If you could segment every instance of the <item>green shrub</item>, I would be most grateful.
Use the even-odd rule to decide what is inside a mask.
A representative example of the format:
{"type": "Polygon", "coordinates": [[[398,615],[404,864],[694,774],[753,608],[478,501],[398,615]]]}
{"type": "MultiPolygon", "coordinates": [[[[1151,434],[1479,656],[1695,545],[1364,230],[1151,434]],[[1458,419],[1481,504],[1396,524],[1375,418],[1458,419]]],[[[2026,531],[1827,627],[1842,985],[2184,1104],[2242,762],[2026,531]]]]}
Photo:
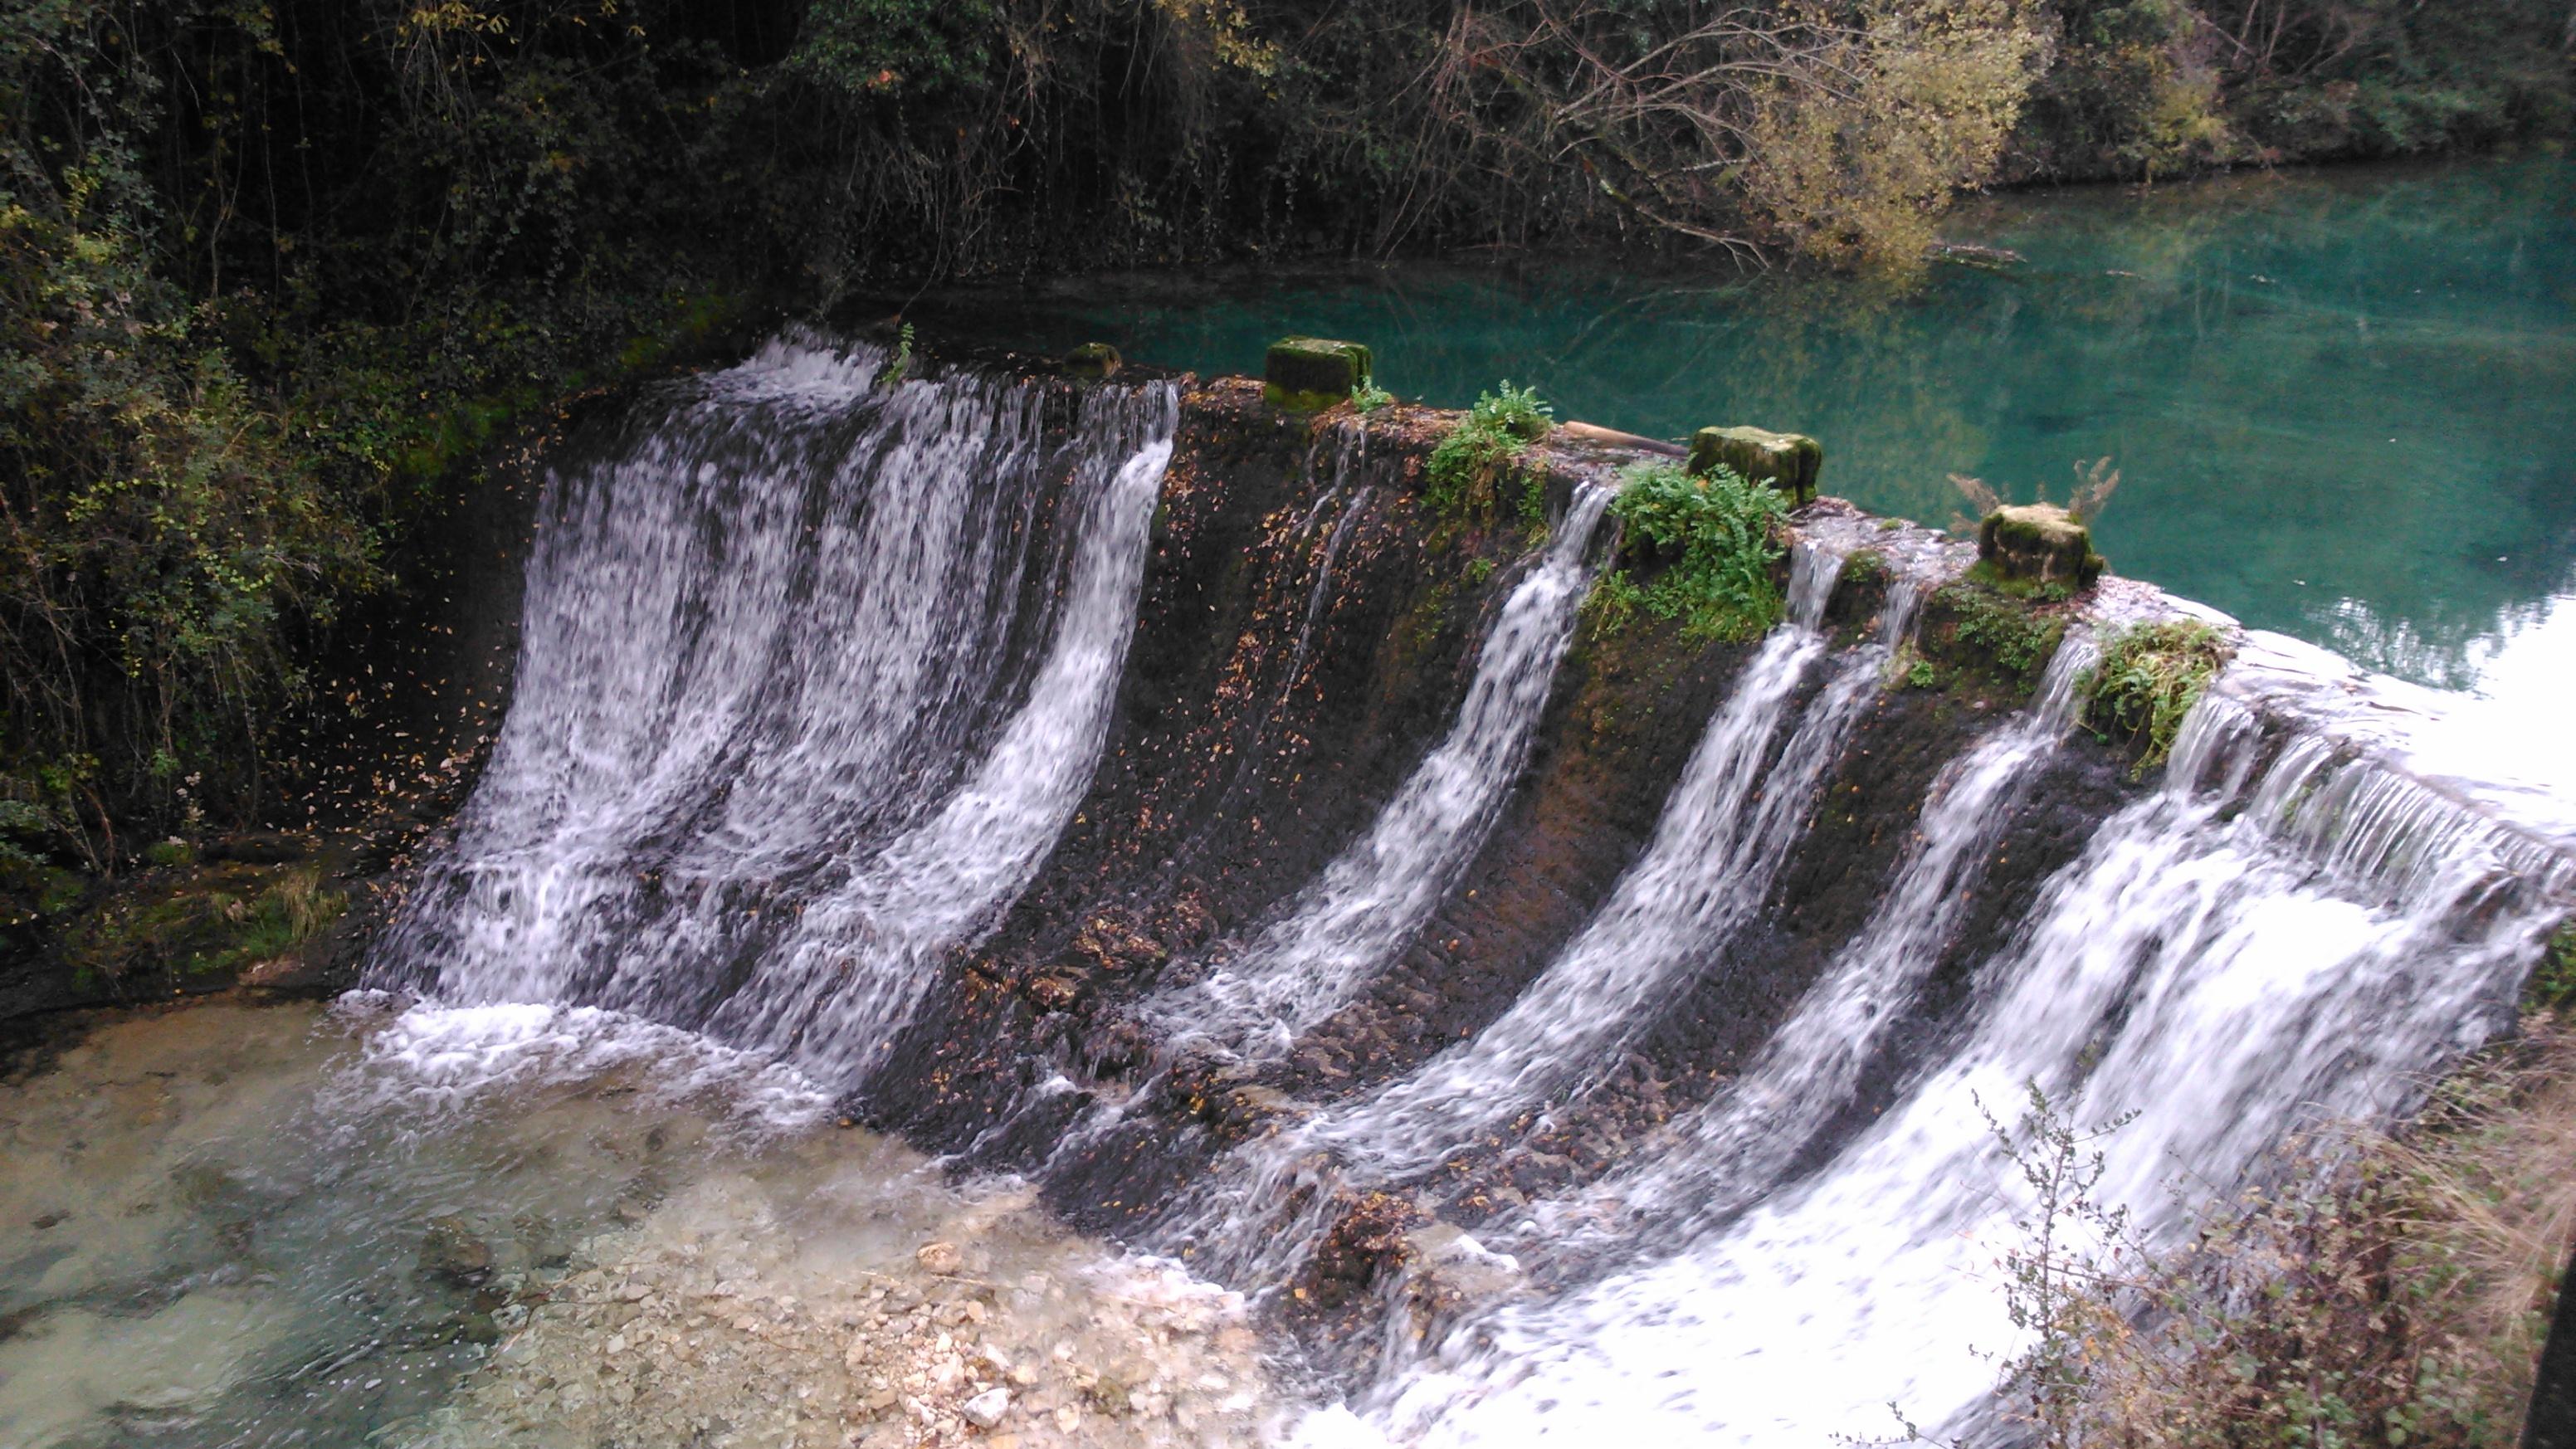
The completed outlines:
{"type": "Polygon", "coordinates": [[[1784,495],[1772,487],[1751,483],[1723,466],[1694,477],[1672,463],[1640,463],[1623,470],[1621,490],[1609,509],[1634,535],[1650,543],[1667,564],[1649,583],[1638,586],[1616,571],[1625,587],[1637,590],[1633,602],[1660,618],[1681,620],[1688,636],[1710,639],[1754,638],[1779,620],[1783,602],[1771,568],[1784,552],[1776,533],[1789,508],[1784,495]]]}
{"type": "Polygon", "coordinates": [[[1350,401],[1355,410],[1363,414],[1371,413],[1392,405],[1396,400],[1391,392],[1379,387],[1373,377],[1365,378],[1351,394],[1350,401]]]}
{"type": "Polygon", "coordinates": [[[1625,628],[1644,604],[1644,590],[1622,569],[1611,569],[1598,579],[1582,605],[1582,611],[1598,635],[1614,634],[1625,628]]]}
{"type": "Polygon", "coordinates": [[[2532,974],[2525,991],[2525,1004],[2528,1009],[2562,1011],[2576,1006],[2576,919],[2560,926],[2548,941],[2542,959],[2532,974]]]}
{"type": "Polygon", "coordinates": [[[2139,774],[2166,761],[2183,720],[2233,653],[2232,645],[2218,628],[2198,621],[2169,620],[2117,630],[2103,643],[2100,661],[2083,682],[2088,722],[2104,736],[2143,745],[2134,770],[2139,774]]]}
{"type": "Polygon", "coordinates": [[[1507,379],[1499,383],[1497,392],[1483,393],[1469,411],[1469,418],[1479,425],[1503,432],[1525,441],[1541,440],[1554,427],[1553,406],[1540,399],[1534,388],[1515,389],[1507,379]]]}

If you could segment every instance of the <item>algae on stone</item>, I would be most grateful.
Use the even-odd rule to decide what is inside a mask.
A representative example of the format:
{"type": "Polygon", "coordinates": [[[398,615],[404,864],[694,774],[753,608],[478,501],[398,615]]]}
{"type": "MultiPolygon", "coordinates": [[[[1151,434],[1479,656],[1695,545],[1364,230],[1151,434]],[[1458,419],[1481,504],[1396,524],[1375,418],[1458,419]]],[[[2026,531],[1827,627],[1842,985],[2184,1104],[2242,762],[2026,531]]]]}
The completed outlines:
{"type": "Polygon", "coordinates": [[[1746,426],[1704,427],[1694,435],[1687,470],[1696,476],[1724,466],[1748,481],[1766,483],[1789,495],[1794,506],[1814,500],[1821,472],[1822,447],[1813,437],[1746,426]]]}
{"type": "Polygon", "coordinates": [[[1373,359],[1369,347],[1353,342],[1291,335],[1272,344],[1266,353],[1263,398],[1274,406],[1299,411],[1316,411],[1339,404],[1374,379],[1373,359]]]}
{"type": "Polygon", "coordinates": [[[1076,347],[1066,354],[1062,368],[1068,376],[1092,379],[1103,379],[1113,376],[1123,365],[1123,359],[1115,346],[1102,342],[1087,342],[1076,347]]]}
{"type": "Polygon", "coordinates": [[[2073,590],[2091,586],[2106,566],[2104,558],[2093,550],[2089,527],[2063,507],[2043,503],[1998,507],[1987,514],[1979,528],[1979,564],[2005,582],[2041,586],[2062,585],[2073,590]]]}

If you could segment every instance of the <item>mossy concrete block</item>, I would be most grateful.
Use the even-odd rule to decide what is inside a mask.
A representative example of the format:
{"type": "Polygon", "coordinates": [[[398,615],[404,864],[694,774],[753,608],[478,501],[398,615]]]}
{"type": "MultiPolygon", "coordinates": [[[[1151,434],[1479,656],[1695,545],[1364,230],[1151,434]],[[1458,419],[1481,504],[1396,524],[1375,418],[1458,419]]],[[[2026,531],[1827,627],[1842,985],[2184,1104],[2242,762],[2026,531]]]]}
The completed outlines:
{"type": "Polygon", "coordinates": [[[1123,365],[1123,359],[1115,346],[1101,342],[1089,342],[1072,349],[1063,360],[1063,371],[1070,376],[1094,379],[1105,379],[1117,373],[1123,365]]]}
{"type": "Polygon", "coordinates": [[[1704,427],[1694,435],[1687,470],[1694,474],[1706,473],[1722,463],[1749,481],[1766,482],[1792,495],[1793,503],[1802,504],[1814,500],[1821,472],[1822,448],[1818,441],[1805,435],[1781,433],[1750,426],[1704,427]]]}
{"type": "Polygon", "coordinates": [[[1288,337],[1271,344],[1266,356],[1264,398],[1274,406],[1309,411],[1330,407],[1344,400],[1373,377],[1373,362],[1369,347],[1352,342],[1304,337],[1288,337]]]}
{"type": "Polygon", "coordinates": [[[2105,560],[2092,549],[2089,529],[2060,506],[2045,504],[2000,507],[1985,518],[1979,530],[1979,559],[2002,579],[2031,584],[2063,584],[2078,588],[2090,586],[2105,568],[2105,560]]]}

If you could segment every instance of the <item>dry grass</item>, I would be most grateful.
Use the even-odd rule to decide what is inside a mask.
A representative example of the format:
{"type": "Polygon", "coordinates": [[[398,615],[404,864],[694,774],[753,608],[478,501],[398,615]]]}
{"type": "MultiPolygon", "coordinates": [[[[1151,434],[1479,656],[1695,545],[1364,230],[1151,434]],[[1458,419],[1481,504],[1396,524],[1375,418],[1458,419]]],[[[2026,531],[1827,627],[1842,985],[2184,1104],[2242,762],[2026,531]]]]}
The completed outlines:
{"type": "Polygon", "coordinates": [[[320,868],[305,866],[288,871],[271,890],[291,942],[308,940],[339,914],[345,905],[345,897],[322,889],[320,868]]]}
{"type": "MultiPolygon", "coordinates": [[[[2107,1253],[2071,1252],[2047,1234],[2007,1261],[2019,1286],[2014,1303],[2040,1339],[2005,1380],[2013,1410],[2047,1449],[2283,1449],[2382,1444],[2418,1449],[2506,1449],[2518,1442],[2549,1320],[2576,1229],[2576,1032],[2554,1012],[2534,1011],[2519,1039],[2482,1056],[2439,1084],[2427,1109],[2395,1132],[2349,1126],[2318,1134],[2290,1153],[2276,1187],[2252,1189],[2208,1212],[2194,1241],[2174,1252],[2148,1252],[2128,1233],[2126,1218],[2089,1202],[2081,1169],[2063,1209],[2113,1245],[2107,1253]]],[[[2062,1141],[2055,1160],[2081,1162],[2062,1141]]]]}
{"type": "MultiPolygon", "coordinates": [[[[2074,465],[2075,478],[2065,508],[2071,517],[2088,525],[2100,517],[2121,481],[2121,474],[2107,455],[2088,463],[2078,460],[2074,465]]],[[[1954,531],[1973,532],[1978,522],[2008,502],[1994,486],[1971,475],[1949,474],[1948,479],[1970,506],[1975,517],[1954,513],[1952,524],[1954,531]]],[[[2047,503],[2046,488],[2039,488],[2035,501],[2047,503]]]]}
{"type": "Polygon", "coordinates": [[[2462,1342],[2483,1346],[2495,1365],[2491,1386],[2499,1408],[2515,1413],[2527,1402],[2562,1272],[2576,1238],[2576,1030],[2550,1012],[2529,1019],[2523,1039],[2443,1084],[2427,1112],[2405,1134],[2378,1137],[2369,1148],[2404,1183],[2389,1225],[2400,1249],[2400,1271],[2425,1271],[2443,1284],[2443,1293],[2424,1309],[2462,1342]]]}

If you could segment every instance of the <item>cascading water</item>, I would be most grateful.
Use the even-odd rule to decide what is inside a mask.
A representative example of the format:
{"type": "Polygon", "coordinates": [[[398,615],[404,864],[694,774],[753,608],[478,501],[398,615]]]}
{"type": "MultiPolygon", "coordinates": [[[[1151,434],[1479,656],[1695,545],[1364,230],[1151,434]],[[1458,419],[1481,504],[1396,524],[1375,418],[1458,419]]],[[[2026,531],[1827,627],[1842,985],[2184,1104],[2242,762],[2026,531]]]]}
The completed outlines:
{"type": "MultiPolygon", "coordinates": [[[[1747,1068],[1581,1187],[1507,1205],[1472,1227],[1521,1261],[1425,1342],[1390,1330],[1378,1372],[1305,1426],[1312,1438],[1493,1445],[1545,1438],[1804,1446],[1894,1431],[1884,1407],[1981,1443],[1994,1361],[2018,1342],[1993,1279],[2023,1189],[1988,1125],[2036,1086],[2078,1123],[2138,1114],[2112,1141],[2106,1190],[2152,1236],[2185,1230],[2169,1180],[2231,1186],[2312,1116],[2384,1116],[2461,1048],[2487,1036],[2570,885],[2564,845],[2496,824],[2493,803],[2399,762],[2317,667],[2253,647],[2192,714],[2164,787],[2112,813],[2052,878],[2000,945],[1969,947],[1966,906],[2067,740],[2091,647],[2079,624],[2026,712],[1986,731],[1936,773],[1880,896],[1793,943],[1825,966],[1747,1068]],[[1852,1128],[1910,1022],[1930,1020],[1940,1057],[1907,1064],[1884,1116],[1852,1128]],[[1965,1003],[1929,1004],[1945,959],[1974,968],[1965,1003]]],[[[588,1003],[704,1030],[843,1088],[864,1078],[944,968],[1019,899],[1094,782],[1136,619],[1180,403],[1168,384],[1088,389],[1068,429],[1060,391],[966,374],[888,384],[877,354],[791,338],[698,385],[618,456],[550,479],[529,571],[524,649],[509,723],[456,835],[379,951],[382,973],[447,1001],[588,1003]]],[[[1253,1291],[1299,1281],[1357,1190],[1432,1201],[1444,1162],[1551,1130],[1629,1089],[1620,1076],[1676,1004],[1792,933],[1799,849],[1829,775],[1880,740],[1954,748],[1932,702],[1871,712],[1925,589],[1961,565],[1956,551],[1826,507],[1801,517],[1786,622],[1757,646],[1713,715],[1674,718],[1663,766],[1698,732],[1640,855],[1543,908],[1486,904],[1549,963],[1492,1021],[1375,1091],[1281,1106],[1282,1056],[1391,968],[1454,896],[1523,782],[1598,554],[1607,491],[1588,486],[1494,607],[1458,714],[1372,823],[1302,889],[1246,913],[1230,949],[1185,936],[1180,966],[1137,1002],[1111,966],[1077,977],[1113,1030],[1015,1041],[1026,1003],[1003,984],[957,1014],[1039,1062],[964,1139],[1027,1155],[1051,1189],[1140,1144],[1230,1145],[1174,1199],[1170,1173],[1122,1201],[1144,1240],[1253,1291]],[[1836,654],[1821,623],[1848,552],[1900,553],[1876,634],[1836,654]],[[1236,1058],[1203,1079],[1179,1066],[1193,1047],[1236,1058]],[[1097,1062],[1098,1101],[1065,1102],[1097,1062]]],[[[1314,432],[1279,569],[1260,585],[1295,648],[1205,734],[1219,808],[1259,811],[1289,701],[1330,647],[1344,541],[1387,519],[1364,421],[1314,432]]],[[[1229,870],[1223,843],[1083,861],[1064,898],[1112,903],[1151,935],[1159,892],[1229,870]]],[[[1055,968],[1042,930],[977,981],[1055,968]]],[[[1118,751],[1139,772],[1168,767],[1148,717],[1118,751]]],[[[1172,594],[1195,614],[1209,586],[1176,563],[1172,594]]],[[[1096,822],[1131,802],[1104,783],[1096,822]]]]}
{"type": "MultiPolygon", "coordinates": [[[[2098,658],[2088,629],[2077,629],[2059,645],[2027,712],[2000,726],[1944,768],[1932,786],[1915,841],[1873,914],[1742,1077],[1721,1096],[1675,1127],[1687,1145],[1603,1187],[1619,1237],[1642,1231],[1672,1235],[1721,1222],[1771,1186],[1849,1098],[1866,1062],[1934,969],[1989,853],[2003,834],[2017,800],[2076,723],[2080,682],[2098,658]]],[[[1578,1214],[1542,1209],[1537,1218],[1559,1242],[1601,1222],[1602,1214],[1590,1203],[1578,1214]]]]}
{"type": "Polygon", "coordinates": [[[697,1026],[793,1057],[828,1080],[849,1080],[911,1011],[944,948],[973,937],[1027,881],[1091,778],[1132,630],[1155,501],[1178,415],[1169,384],[1089,393],[1069,442],[1047,444],[1042,386],[970,376],[881,383],[879,355],[788,338],[703,386],[621,459],[551,479],[529,577],[523,656],[510,716],[450,853],[434,864],[380,958],[444,999],[582,1001],[697,1026]]]}
{"type": "Polygon", "coordinates": [[[1544,555],[1505,600],[1480,652],[1475,674],[1449,734],[1412,773],[1369,828],[1251,942],[1196,981],[1144,1003],[1138,1014],[1178,1041],[1201,1041],[1253,1059],[1283,1055],[1306,1031],[1346,1002],[1418,932],[1488,836],[1529,752],[1530,740],[1574,630],[1578,608],[1601,564],[1590,547],[1612,492],[1588,485],[1580,488],[1544,555]]]}
{"type": "Polygon", "coordinates": [[[1843,557],[1803,543],[1793,557],[1789,621],[1769,635],[1702,736],[1642,858],[1623,875],[1605,905],[1504,1017],[1470,1040],[1355,1105],[1325,1111],[1245,1150],[1245,1159],[1214,1172],[1174,1215],[1169,1234],[1219,1262],[1245,1261],[1251,1278],[1276,1283],[1315,1249],[1330,1194],[1292,1190],[1318,1173],[1317,1153],[1328,1154],[1341,1178],[1384,1182],[1422,1171],[1489,1125],[1506,1120],[1576,1083],[1614,1054],[1682,975],[1706,961],[1759,905],[1830,763],[1908,628],[1917,588],[1904,578],[1893,585],[1879,638],[1839,659],[1785,746],[1775,746],[1806,676],[1827,651],[1820,620],[1843,557]],[[1301,1201],[1306,1220],[1295,1231],[1275,1231],[1276,1212],[1301,1201]]]}
{"type": "MultiPolygon", "coordinates": [[[[2010,1119],[2033,1085],[2075,1123],[2135,1117],[2109,1141],[2103,1198],[2126,1206],[2150,1243],[2188,1231],[2192,1205],[2168,1187],[2236,1183],[2301,1123],[2396,1111],[2430,1068],[2495,1031],[2568,883],[2567,868],[2363,758],[2295,739],[2258,769],[2267,745],[2251,711],[2213,693],[2189,719],[2164,790],[2117,815],[2047,888],[2024,935],[1982,971],[1972,1033],[1948,1060],[1928,1067],[1898,1105],[1808,1181],[1783,1187],[1738,1216],[1694,1212],[1690,1188],[1727,1182],[1747,1132],[1686,1132],[1675,1157],[1633,1177],[1634,1245],[1562,1296],[1506,1302],[1458,1323],[1436,1349],[1348,1411],[1319,1414],[1309,1429],[1319,1443],[1385,1436],[1404,1443],[1497,1445],[1549,1439],[1799,1445],[1898,1432],[1889,1404],[1912,1421],[1979,1440],[1995,1363],[2020,1343],[1993,1279],[2027,1192],[1986,1115],[2010,1119]]],[[[1817,1013],[1832,1014],[1841,983],[1828,979],[1817,1013]]],[[[1707,1121],[1725,1129],[1733,1114],[1726,1098],[1707,1121]]]]}

